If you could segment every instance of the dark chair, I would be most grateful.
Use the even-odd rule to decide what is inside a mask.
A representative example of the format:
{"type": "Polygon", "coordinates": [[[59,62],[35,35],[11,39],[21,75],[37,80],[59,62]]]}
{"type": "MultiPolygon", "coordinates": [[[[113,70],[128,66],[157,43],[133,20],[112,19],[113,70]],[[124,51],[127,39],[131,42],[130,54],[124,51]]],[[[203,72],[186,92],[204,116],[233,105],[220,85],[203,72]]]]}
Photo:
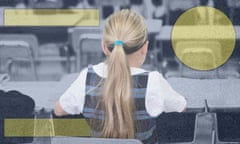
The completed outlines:
{"type": "Polygon", "coordinates": [[[177,113],[173,112],[175,113],[164,113],[160,115],[157,119],[157,126],[158,140],[159,144],[176,143],[192,143],[194,140],[194,132],[195,128],[196,114],[195,112],[185,113],[177,113]]]}
{"type": "Polygon", "coordinates": [[[211,112],[215,113],[215,120],[216,136],[215,138],[216,144],[230,144],[228,143],[235,144],[239,144],[240,142],[240,108],[221,108],[217,109],[211,109],[211,112]]]}
{"type": "Polygon", "coordinates": [[[86,122],[84,122],[85,120],[84,116],[82,114],[78,115],[76,115],[56,116],[53,112],[52,114],[54,125],[55,137],[52,137],[51,140],[51,144],[66,144],[64,143],[72,144],[103,144],[101,143],[108,144],[113,144],[111,143],[118,144],[141,144],[143,143],[138,140],[134,139],[120,139],[100,138],[90,138],[90,129],[86,122]],[[72,123],[71,124],[67,123],[69,122],[72,121],[72,123]]]}
{"type": "MultiPolygon", "coordinates": [[[[27,96],[16,91],[10,91],[8,92],[0,91],[0,143],[3,144],[11,144],[26,143],[30,143],[33,141],[33,137],[25,137],[24,134],[27,133],[32,133],[33,136],[33,126],[32,129],[26,129],[27,126],[28,128],[28,124],[24,123],[24,125],[20,125],[18,130],[24,136],[13,136],[9,137],[8,138],[7,133],[12,130],[7,127],[7,119],[13,119],[11,120],[18,119],[33,119],[34,117],[34,110],[35,104],[33,99],[28,96],[27,96]]],[[[16,128],[15,126],[14,131],[16,128]]]]}
{"type": "Polygon", "coordinates": [[[104,5],[102,8],[102,18],[105,19],[109,16],[114,12],[114,7],[111,5],[104,5]]]}
{"type": "Polygon", "coordinates": [[[175,112],[169,113],[164,113],[160,115],[157,119],[157,123],[158,143],[161,144],[203,144],[201,143],[208,144],[213,144],[214,142],[214,116],[205,109],[206,112],[203,112],[204,108],[200,109],[187,109],[186,112],[180,113],[175,112]]]}

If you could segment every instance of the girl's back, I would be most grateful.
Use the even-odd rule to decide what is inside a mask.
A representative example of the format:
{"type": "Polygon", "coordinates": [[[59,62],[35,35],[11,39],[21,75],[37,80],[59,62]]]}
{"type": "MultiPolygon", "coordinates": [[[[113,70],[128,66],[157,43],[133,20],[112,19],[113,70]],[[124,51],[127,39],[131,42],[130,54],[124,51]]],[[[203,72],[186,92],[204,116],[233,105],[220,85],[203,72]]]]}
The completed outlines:
{"type": "Polygon", "coordinates": [[[88,68],[83,70],[77,79],[65,93],[61,97],[55,108],[56,115],[73,114],[83,113],[89,124],[92,130],[92,136],[108,138],[136,138],[141,140],[145,143],[155,143],[157,139],[156,138],[155,128],[156,126],[154,117],[156,117],[164,111],[166,112],[177,111],[183,111],[186,105],[185,99],[171,88],[167,82],[159,72],[148,72],[140,68],[144,61],[147,53],[148,45],[147,35],[148,34],[145,22],[143,17],[132,11],[128,10],[123,10],[110,16],[106,21],[103,33],[102,48],[107,58],[105,62],[88,68]]]}

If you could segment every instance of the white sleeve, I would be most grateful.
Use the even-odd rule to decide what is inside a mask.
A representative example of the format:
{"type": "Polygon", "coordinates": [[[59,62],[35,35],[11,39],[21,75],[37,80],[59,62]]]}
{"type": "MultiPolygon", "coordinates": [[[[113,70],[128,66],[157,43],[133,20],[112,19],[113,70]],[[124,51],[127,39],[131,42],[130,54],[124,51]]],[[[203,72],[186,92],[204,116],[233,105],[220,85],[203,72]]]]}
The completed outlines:
{"type": "Polygon", "coordinates": [[[60,98],[59,102],[64,111],[68,113],[69,114],[79,114],[83,112],[83,110],[85,99],[85,85],[87,73],[87,69],[84,69],[80,74],[78,77],[64,93],[60,98]]]}
{"type": "Polygon", "coordinates": [[[163,77],[159,72],[154,71],[154,72],[149,73],[148,85],[147,86],[146,99],[145,103],[147,112],[151,115],[150,116],[156,117],[157,116],[163,112],[180,112],[184,110],[186,106],[186,102],[185,98],[172,89],[172,88],[169,84],[163,77]]]}

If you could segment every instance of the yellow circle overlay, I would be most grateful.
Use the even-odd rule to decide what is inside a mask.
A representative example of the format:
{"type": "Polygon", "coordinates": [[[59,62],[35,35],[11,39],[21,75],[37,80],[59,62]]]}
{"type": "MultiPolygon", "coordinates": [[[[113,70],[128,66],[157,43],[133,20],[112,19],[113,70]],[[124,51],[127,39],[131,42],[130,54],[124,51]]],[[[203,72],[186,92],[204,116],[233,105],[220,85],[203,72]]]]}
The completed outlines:
{"type": "Polygon", "coordinates": [[[191,68],[195,70],[212,70],[222,65],[228,60],[232,53],[235,47],[236,35],[234,27],[230,20],[224,13],[217,9],[212,7],[206,7],[202,6],[200,7],[195,7],[188,10],[181,15],[177,20],[174,26],[173,26],[171,38],[172,46],[177,57],[182,63],[191,68]]]}

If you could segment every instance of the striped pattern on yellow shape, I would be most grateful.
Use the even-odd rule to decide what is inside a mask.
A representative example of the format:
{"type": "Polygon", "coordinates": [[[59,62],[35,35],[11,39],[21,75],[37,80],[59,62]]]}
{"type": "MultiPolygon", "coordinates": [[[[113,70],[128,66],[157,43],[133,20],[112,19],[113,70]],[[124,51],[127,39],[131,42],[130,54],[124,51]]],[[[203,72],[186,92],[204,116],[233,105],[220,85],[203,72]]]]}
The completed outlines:
{"type": "Polygon", "coordinates": [[[221,11],[212,7],[200,6],[201,7],[196,7],[189,9],[180,16],[173,27],[171,38],[172,47],[178,59],[184,64],[192,69],[205,71],[208,70],[213,70],[219,67],[227,61],[230,57],[235,47],[236,35],[234,27],[230,19],[221,11]]]}
{"type": "Polygon", "coordinates": [[[4,25],[7,26],[99,26],[99,10],[97,9],[5,9],[4,12],[4,25]]]}
{"type": "Polygon", "coordinates": [[[90,136],[90,129],[85,119],[4,119],[4,136],[7,137],[43,137],[62,136],[90,136]]]}

